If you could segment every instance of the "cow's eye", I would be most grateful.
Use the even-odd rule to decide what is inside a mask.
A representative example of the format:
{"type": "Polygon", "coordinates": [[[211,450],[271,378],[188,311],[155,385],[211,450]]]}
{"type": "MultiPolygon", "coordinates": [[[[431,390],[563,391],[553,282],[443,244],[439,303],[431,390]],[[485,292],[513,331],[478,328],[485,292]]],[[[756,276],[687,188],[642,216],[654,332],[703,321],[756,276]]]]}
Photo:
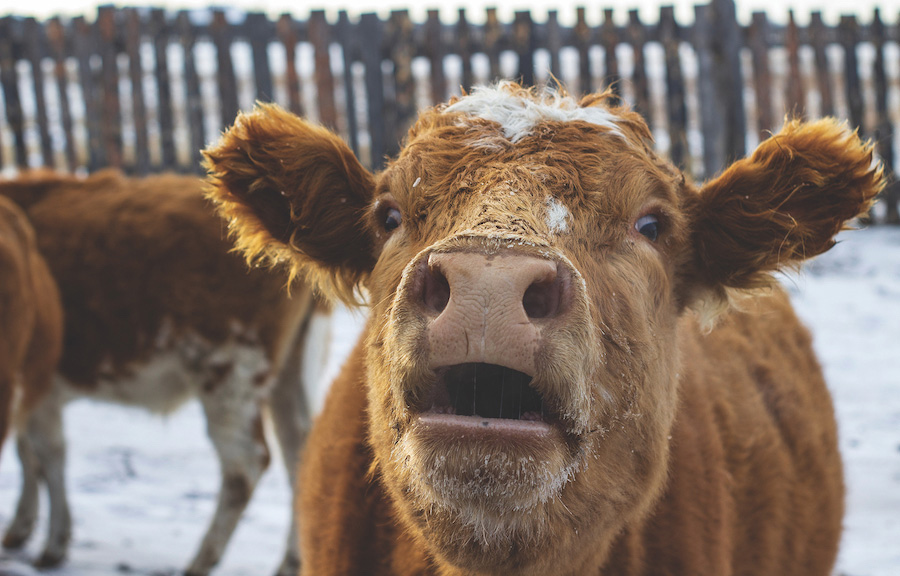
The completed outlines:
{"type": "Polygon", "coordinates": [[[394,207],[390,207],[385,210],[383,224],[385,230],[391,232],[400,226],[402,222],[402,216],[399,210],[394,207]]]}
{"type": "Polygon", "coordinates": [[[635,223],[635,228],[639,233],[647,238],[651,241],[656,241],[658,237],[660,227],[658,218],[655,215],[649,214],[639,218],[635,223]]]}

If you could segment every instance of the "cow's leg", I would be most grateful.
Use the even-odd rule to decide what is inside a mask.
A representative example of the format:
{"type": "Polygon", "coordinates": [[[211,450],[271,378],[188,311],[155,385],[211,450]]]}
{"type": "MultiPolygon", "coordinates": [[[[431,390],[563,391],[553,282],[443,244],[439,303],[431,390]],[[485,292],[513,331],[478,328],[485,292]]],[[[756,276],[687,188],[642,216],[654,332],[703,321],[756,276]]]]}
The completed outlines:
{"type": "Polygon", "coordinates": [[[38,507],[40,473],[39,464],[33,449],[24,431],[17,436],[17,451],[21,467],[22,481],[19,498],[14,517],[3,538],[3,546],[8,549],[17,549],[24,545],[32,533],[37,519],[38,507]]]}
{"type": "Polygon", "coordinates": [[[261,401],[253,383],[256,375],[248,374],[248,367],[235,362],[217,370],[226,374],[212,384],[205,386],[201,399],[207,419],[208,432],[220,461],[222,481],[216,511],[199,549],[186,572],[190,576],[206,575],[219,560],[270,458],[263,431],[261,415],[261,401]]]}
{"type": "Polygon", "coordinates": [[[64,401],[60,387],[57,385],[35,409],[30,416],[25,429],[27,441],[37,460],[40,472],[47,485],[50,511],[48,535],[43,552],[35,562],[35,566],[44,567],[56,566],[64,559],[71,536],[71,519],[65,485],[65,469],[66,447],[63,433],[62,412],[64,401]]]}
{"type": "Polygon", "coordinates": [[[306,321],[289,353],[272,391],[270,405],[275,429],[288,475],[293,497],[290,513],[290,526],[285,555],[276,576],[294,576],[299,572],[300,562],[299,552],[297,506],[298,497],[297,468],[299,457],[311,425],[311,412],[308,400],[308,392],[318,381],[327,358],[330,329],[330,321],[327,309],[317,307],[315,311],[306,321]]]}

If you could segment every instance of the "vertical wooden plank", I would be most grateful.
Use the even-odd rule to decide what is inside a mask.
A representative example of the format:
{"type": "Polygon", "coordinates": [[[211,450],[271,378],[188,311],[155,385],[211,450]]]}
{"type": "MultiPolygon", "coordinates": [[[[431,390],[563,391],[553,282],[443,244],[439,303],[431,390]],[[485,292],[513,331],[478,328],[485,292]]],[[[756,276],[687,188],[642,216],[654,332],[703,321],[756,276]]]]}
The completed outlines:
{"type": "Polygon", "coordinates": [[[276,25],[276,33],[285,50],[286,62],[285,80],[288,99],[288,109],[299,116],[303,114],[300,92],[300,78],[297,71],[296,50],[298,39],[295,22],[290,14],[286,13],[281,15],[276,25]]]}
{"type": "Polygon", "coordinates": [[[500,78],[500,67],[499,60],[501,48],[502,30],[495,8],[488,8],[485,26],[485,53],[489,59],[490,82],[494,82],[500,78]]]}
{"type": "Polygon", "coordinates": [[[446,53],[443,38],[443,31],[439,16],[439,11],[431,9],[427,13],[427,19],[425,25],[425,54],[429,60],[431,71],[431,84],[432,102],[437,105],[447,98],[447,87],[444,69],[444,58],[446,53]]]}
{"type": "Polygon", "coordinates": [[[44,27],[33,18],[28,17],[24,22],[24,45],[26,58],[31,66],[36,118],[40,140],[40,148],[43,162],[43,166],[51,167],[55,166],[52,142],[50,134],[45,93],[44,73],[42,67],[42,62],[44,55],[44,47],[47,42],[44,27]]]}
{"type": "Polygon", "coordinates": [[[7,121],[13,133],[15,152],[15,162],[18,167],[25,169],[28,165],[27,151],[24,133],[24,118],[19,90],[18,76],[16,70],[17,51],[16,42],[22,38],[21,26],[14,17],[8,16],[0,19],[0,83],[3,89],[6,106],[6,115],[7,121]]]}
{"type": "Polygon", "coordinates": [[[712,5],[695,5],[695,20],[693,32],[693,42],[698,61],[698,76],[697,81],[701,129],[703,137],[703,157],[704,177],[709,178],[719,171],[725,161],[725,132],[723,124],[725,112],[723,103],[717,90],[716,58],[714,52],[714,19],[712,5]]]}
{"type": "Polygon", "coordinates": [[[845,89],[849,112],[849,119],[852,127],[862,127],[863,119],[863,107],[862,86],[860,81],[856,49],[859,43],[860,37],[858,24],[855,15],[841,16],[839,28],[839,41],[844,51],[845,59],[844,65],[845,89]]]}
{"type": "Polygon", "coordinates": [[[54,74],[56,81],[60,108],[61,126],[64,138],[64,151],[67,169],[71,171],[75,171],[77,164],[76,143],[73,137],[73,124],[68,91],[69,82],[66,67],[66,59],[70,53],[70,49],[65,28],[57,16],[47,22],[47,34],[51,52],[54,62],[54,74]]]}
{"type": "Polygon", "coordinates": [[[683,168],[687,153],[686,132],[686,121],[687,117],[683,76],[679,51],[679,39],[680,35],[679,26],[674,17],[674,8],[670,6],[662,6],[660,13],[659,29],[660,41],[664,48],[666,67],[667,114],[669,126],[669,133],[671,144],[669,154],[672,161],[675,165],[683,168]]]}
{"type": "Polygon", "coordinates": [[[330,56],[331,30],[324,13],[321,9],[311,12],[308,22],[308,35],[314,50],[315,68],[315,74],[317,89],[317,100],[319,111],[319,119],[322,124],[333,129],[337,127],[337,117],[334,93],[334,82],[331,69],[330,56]]]}
{"type": "MultiPolygon", "coordinates": [[[[724,115],[722,119],[725,133],[725,160],[729,162],[743,157],[746,153],[746,115],[743,94],[743,78],[740,52],[744,45],[743,30],[737,21],[736,9],[734,0],[712,0],[711,4],[714,14],[714,33],[716,52],[716,69],[718,97],[724,104],[724,115]]],[[[723,163],[716,170],[724,168],[723,163]]]]}
{"type": "Polygon", "coordinates": [[[558,20],[558,14],[556,10],[550,10],[548,13],[548,18],[546,27],[547,31],[547,48],[550,58],[550,73],[556,80],[561,80],[561,73],[560,52],[562,48],[562,36],[560,26],[558,20]]]}
{"type": "Polygon", "coordinates": [[[644,50],[646,42],[646,28],[640,20],[638,9],[629,10],[629,23],[627,29],[627,37],[633,49],[633,60],[634,66],[632,76],[632,82],[634,89],[635,109],[649,121],[651,115],[649,95],[649,88],[644,55],[644,50]]]}
{"type": "Polygon", "coordinates": [[[757,105],[758,128],[761,140],[765,138],[764,133],[771,130],[775,127],[770,96],[771,92],[771,77],[769,65],[769,45],[768,41],[769,25],[765,12],[753,12],[752,21],[748,31],[748,44],[751,51],[754,76],[754,86],[757,105]]]}
{"type": "Polygon", "coordinates": [[[462,86],[464,90],[469,90],[474,84],[472,66],[471,34],[466,15],[466,11],[463,7],[458,10],[458,20],[456,30],[456,37],[458,53],[462,63],[462,86]]]}
{"type": "Polygon", "coordinates": [[[347,127],[351,148],[358,157],[360,155],[358,127],[356,112],[356,100],[352,67],[354,60],[355,46],[354,42],[357,38],[357,34],[349,20],[347,12],[343,10],[339,12],[339,17],[336,29],[336,37],[342,48],[343,68],[343,79],[345,96],[347,127]]]}
{"type": "Polygon", "coordinates": [[[621,97],[621,88],[620,84],[621,78],[619,71],[617,56],[618,33],[613,18],[613,9],[604,9],[604,20],[600,32],[601,40],[604,50],[605,83],[617,97],[621,97]]]}
{"type": "Polygon", "coordinates": [[[361,45],[367,48],[363,50],[362,57],[366,72],[366,89],[368,105],[368,114],[369,130],[371,138],[370,159],[370,167],[374,170],[379,170],[384,166],[386,149],[386,133],[383,115],[385,101],[382,68],[382,54],[381,50],[383,37],[382,23],[376,14],[368,13],[362,15],[360,22],[361,45]]]}
{"type": "Polygon", "coordinates": [[[900,224],[900,211],[898,211],[898,187],[896,183],[894,139],[894,130],[888,107],[888,81],[886,76],[884,52],[884,45],[887,39],[887,31],[881,17],[879,8],[875,8],[872,23],[870,29],[870,39],[875,50],[875,61],[873,67],[873,82],[875,94],[877,123],[873,138],[885,169],[885,173],[894,185],[887,187],[883,193],[886,206],[886,222],[892,224],[900,224]]]}
{"type": "Polygon", "coordinates": [[[806,100],[800,67],[799,51],[798,28],[795,21],[793,10],[789,10],[789,19],[786,30],[786,47],[788,55],[789,66],[788,79],[788,99],[787,106],[788,112],[797,117],[801,118],[806,116],[806,100]]]}
{"type": "Polygon", "coordinates": [[[273,35],[272,27],[265,14],[256,12],[247,14],[245,24],[249,38],[256,91],[256,101],[270,102],[274,100],[272,76],[268,58],[268,49],[269,41],[273,35]]]}
{"type": "Polygon", "coordinates": [[[156,8],[151,11],[149,26],[150,36],[153,40],[156,81],[158,96],[158,119],[159,123],[162,165],[164,169],[175,169],[177,162],[175,150],[174,110],[172,104],[172,92],[170,76],[168,68],[168,49],[171,32],[170,25],[163,9],[156,8]]]}
{"type": "Polygon", "coordinates": [[[141,175],[148,173],[150,165],[146,107],[144,99],[143,70],[141,60],[141,54],[142,24],[137,10],[133,8],[127,8],[123,11],[126,33],[125,38],[126,50],[129,60],[129,74],[131,85],[133,123],[135,132],[135,163],[134,170],[136,174],[141,175]]]}
{"type": "Polygon", "coordinates": [[[103,91],[100,84],[99,71],[92,66],[92,58],[98,54],[97,37],[94,25],[87,23],[84,17],[76,17],[73,21],[73,27],[75,32],[73,44],[79,66],[79,79],[85,106],[86,117],[85,122],[88,134],[89,150],[88,170],[93,172],[107,164],[106,151],[103,145],[103,136],[102,131],[103,91]]]}
{"type": "Polygon", "coordinates": [[[202,172],[202,156],[200,151],[204,147],[205,141],[203,127],[204,123],[202,98],[200,92],[200,84],[194,57],[194,47],[196,39],[195,31],[190,19],[190,14],[186,11],[179,11],[176,20],[176,29],[183,51],[183,64],[186,95],[186,105],[187,123],[190,136],[191,161],[190,172],[202,172]]]}
{"type": "Polygon", "coordinates": [[[817,85],[821,100],[821,112],[823,116],[834,116],[834,102],[830,72],[826,48],[828,41],[828,32],[822,20],[821,12],[813,11],[810,17],[809,33],[814,51],[816,67],[817,85]]]}
{"type": "Polygon", "coordinates": [[[391,125],[387,131],[385,153],[391,157],[399,151],[401,142],[416,116],[415,89],[415,79],[412,72],[412,61],[415,54],[415,47],[413,37],[414,26],[406,10],[392,12],[388,25],[387,37],[388,54],[394,65],[393,75],[394,85],[393,112],[390,116],[391,125]]]}
{"type": "Polygon", "coordinates": [[[224,11],[216,8],[213,12],[213,18],[210,28],[210,32],[217,55],[217,67],[218,93],[221,114],[220,123],[220,128],[231,125],[238,113],[239,107],[237,93],[237,82],[231,55],[231,49],[233,34],[231,26],[227,21],[224,11]]]}
{"type": "Polygon", "coordinates": [[[534,38],[533,23],[530,12],[526,11],[516,11],[513,26],[513,41],[514,49],[518,56],[518,76],[523,86],[530,86],[534,85],[535,78],[534,69],[534,38]]]}
{"type": "Polygon", "coordinates": [[[593,92],[589,55],[589,49],[591,38],[591,32],[589,27],[586,22],[585,11],[584,7],[578,7],[576,13],[577,18],[574,30],[574,43],[578,53],[579,63],[579,81],[578,88],[580,95],[585,95],[593,92]]]}
{"type": "Polygon", "coordinates": [[[119,26],[116,9],[111,6],[101,6],[98,10],[97,26],[99,34],[99,48],[102,64],[103,121],[101,130],[103,146],[105,150],[107,165],[113,167],[122,167],[123,162],[122,153],[121,120],[121,112],[118,86],[119,76],[117,57],[118,56],[119,26]]]}

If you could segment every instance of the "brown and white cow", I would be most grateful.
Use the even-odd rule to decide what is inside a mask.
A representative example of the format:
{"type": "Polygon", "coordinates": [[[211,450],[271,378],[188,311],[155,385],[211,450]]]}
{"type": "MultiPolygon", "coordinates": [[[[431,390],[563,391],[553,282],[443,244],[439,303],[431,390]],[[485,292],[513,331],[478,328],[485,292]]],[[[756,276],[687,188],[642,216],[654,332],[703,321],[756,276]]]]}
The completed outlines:
{"type": "Polygon", "coordinates": [[[769,273],[827,250],[845,223],[869,207],[882,184],[869,147],[836,121],[790,122],[752,154],[699,188],[650,148],[650,131],[637,113],[610,105],[605,94],[574,98],[501,83],[425,111],[412,128],[400,155],[376,176],[365,170],[338,137],[270,105],[243,116],[206,154],[213,197],[247,255],[287,261],[334,297],[351,302],[358,287],[367,291],[371,312],[365,332],[331,391],[304,456],[301,503],[303,574],[530,574],[827,575],[834,561],[841,529],[843,485],[831,400],[805,330],[769,273]]]}
{"type": "MultiPolygon", "coordinates": [[[[66,335],[58,382],[49,398],[38,406],[18,444],[25,478],[17,513],[4,538],[5,547],[20,547],[32,532],[36,516],[39,470],[49,484],[50,532],[39,565],[53,565],[64,559],[70,534],[70,521],[63,480],[64,441],[60,418],[63,405],[72,398],[86,397],[141,407],[156,413],[169,413],[191,398],[198,398],[206,412],[208,432],[221,463],[222,482],[216,511],[201,546],[186,572],[205,575],[217,563],[270,457],[263,431],[263,415],[270,412],[291,479],[294,475],[296,456],[304,441],[310,422],[299,370],[305,333],[316,307],[309,286],[295,282],[289,296],[283,273],[249,268],[227,240],[223,225],[202,193],[202,179],[168,174],[133,180],[116,171],[102,171],[85,179],[43,172],[0,183],[0,194],[11,198],[25,209],[38,233],[40,249],[59,284],[66,316],[66,335]],[[54,450],[31,454],[39,442],[49,443],[54,450]]],[[[297,573],[296,529],[293,525],[279,574],[297,573]]]]}
{"type": "MultiPolygon", "coordinates": [[[[0,196],[0,448],[10,428],[15,429],[26,420],[27,416],[49,391],[52,385],[52,377],[61,354],[63,322],[59,292],[43,258],[38,251],[33,230],[22,210],[7,199],[0,196]]],[[[44,444],[35,449],[47,449],[44,444]]]]}

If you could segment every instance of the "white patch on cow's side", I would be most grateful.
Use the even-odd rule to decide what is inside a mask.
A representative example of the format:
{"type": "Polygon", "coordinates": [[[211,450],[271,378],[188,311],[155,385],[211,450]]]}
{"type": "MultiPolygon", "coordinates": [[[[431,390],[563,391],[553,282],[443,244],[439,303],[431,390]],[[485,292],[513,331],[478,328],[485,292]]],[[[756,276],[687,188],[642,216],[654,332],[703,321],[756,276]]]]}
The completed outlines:
{"type": "Polygon", "coordinates": [[[499,123],[505,137],[515,143],[531,133],[534,128],[542,122],[551,121],[567,122],[582,121],[609,129],[613,134],[624,138],[618,127],[619,117],[603,107],[580,107],[575,99],[548,88],[537,100],[511,91],[509,82],[502,82],[492,86],[476,87],[471,94],[463,97],[445,109],[444,113],[460,113],[499,123]]]}
{"type": "Polygon", "coordinates": [[[545,221],[551,233],[556,234],[564,233],[568,231],[568,225],[569,211],[565,205],[552,196],[548,196],[545,201],[547,208],[546,220],[545,221]]]}
{"type": "Polygon", "coordinates": [[[264,349],[260,344],[241,344],[234,339],[216,346],[195,335],[172,336],[167,333],[156,338],[157,349],[147,359],[130,365],[123,371],[115,371],[109,361],[102,363],[96,386],[88,392],[63,380],[68,397],[74,398],[84,395],[95,399],[139,407],[154,413],[169,414],[187,401],[204,393],[214,392],[217,387],[234,385],[252,390],[257,394],[265,392],[271,379],[271,367],[264,349]]]}

